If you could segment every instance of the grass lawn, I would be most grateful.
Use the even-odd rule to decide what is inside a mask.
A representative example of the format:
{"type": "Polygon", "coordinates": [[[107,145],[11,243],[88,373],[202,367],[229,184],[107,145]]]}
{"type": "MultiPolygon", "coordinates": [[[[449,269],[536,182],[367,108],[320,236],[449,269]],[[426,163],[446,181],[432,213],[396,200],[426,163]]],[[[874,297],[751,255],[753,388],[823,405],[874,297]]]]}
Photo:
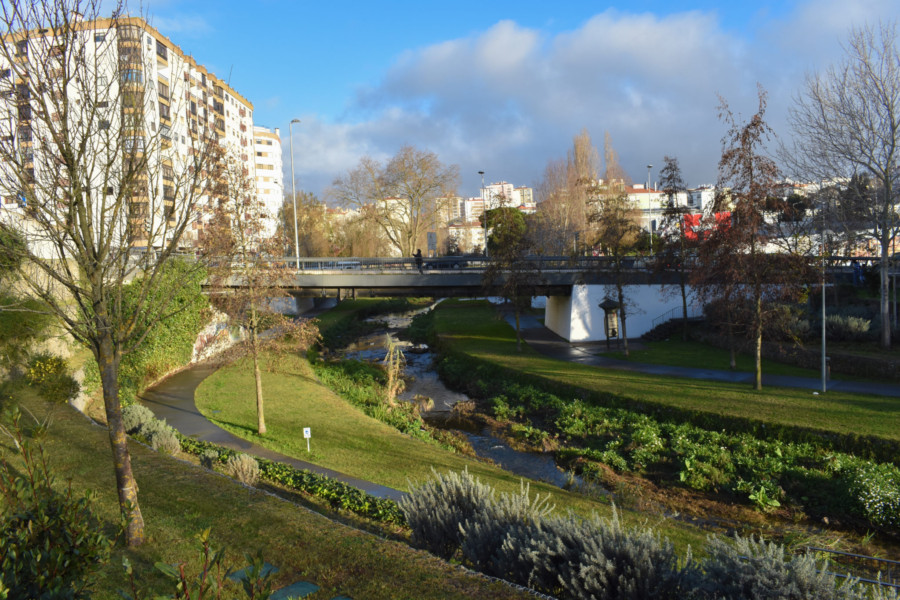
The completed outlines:
{"type": "MultiPolygon", "coordinates": [[[[187,561],[187,573],[196,573],[199,564],[194,534],[211,527],[214,546],[228,546],[228,564],[238,568],[245,566],[243,553],[262,549],[265,559],[281,569],[275,577],[276,588],[301,580],[315,583],[322,588],[314,597],[327,599],[341,594],[360,599],[424,598],[437,600],[447,598],[525,598],[529,595],[467,573],[423,552],[412,550],[407,545],[367,534],[334,522],[318,514],[255,489],[248,489],[229,479],[171,457],[160,455],[137,443],[130,444],[134,471],[140,487],[139,498],[146,525],[147,542],[136,550],[127,550],[118,545],[110,562],[102,568],[99,588],[91,597],[105,600],[119,597],[116,589],[126,589],[127,583],[121,565],[123,555],[130,558],[145,598],[173,592],[171,584],[152,566],[158,561],[171,564],[187,561]]],[[[119,517],[107,430],[93,424],[68,406],[49,406],[26,390],[19,402],[39,417],[52,413],[52,423],[45,444],[53,471],[63,480],[70,479],[75,490],[95,489],[98,498],[91,505],[111,534],[119,517]]],[[[12,445],[5,436],[0,442],[0,458],[9,459],[12,445]]],[[[223,596],[229,598],[242,597],[233,585],[223,596]]]]}
{"type": "MultiPolygon", "coordinates": [[[[256,414],[253,377],[250,370],[240,365],[220,369],[201,384],[194,397],[198,409],[213,422],[237,435],[274,450],[369,481],[403,490],[407,489],[410,481],[423,481],[432,475],[432,469],[442,472],[468,470],[472,474],[501,491],[518,491],[521,478],[480,461],[453,453],[405,435],[365,414],[337,396],[313,378],[310,365],[301,358],[282,359],[277,371],[266,370],[263,374],[267,433],[263,438],[255,433],[256,414]],[[311,451],[308,455],[302,432],[303,427],[311,427],[311,451]]],[[[609,514],[610,508],[606,502],[563,490],[542,482],[530,482],[531,493],[552,494],[552,502],[561,513],[571,509],[583,514],[594,511],[603,515],[609,514]]],[[[660,530],[682,549],[689,543],[694,549],[702,547],[707,534],[676,522],[663,522],[660,530]]],[[[645,517],[625,511],[625,519],[634,524],[645,517]]]]}
{"type": "Polygon", "coordinates": [[[452,344],[454,349],[513,370],[552,381],[596,391],[612,393],[638,402],[645,401],[687,409],[698,410],[778,424],[795,425],[844,434],[872,435],[900,441],[900,398],[858,395],[831,391],[823,395],[813,395],[812,390],[769,387],[757,392],[748,385],[657,376],[601,368],[554,360],[546,357],[527,347],[520,353],[516,351],[514,331],[507,323],[497,318],[493,308],[484,304],[445,301],[438,306],[435,318],[435,327],[446,343],[452,344]]]}
{"type": "MultiPolygon", "coordinates": [[[[670,339],[665,341],[643,343],[644,349],[630,350],[628,358],[622,352],[604,353],[604,355],[623,360],[640,363],[645,363],[724,370],[730,370],[730,359],[728,351],[697,342],[670,339]]],[[[814,378],[820,377],[821,371],[808,369],[762,359],[762,370],[764,374],[796,376],[814,378]]],[[[736,359],[737,371],[752,372],[756,369],[754,358],[746,354],[737,354],[736,359]]],[[[845,378],[836,374],[835,379],[845,378]]]]}

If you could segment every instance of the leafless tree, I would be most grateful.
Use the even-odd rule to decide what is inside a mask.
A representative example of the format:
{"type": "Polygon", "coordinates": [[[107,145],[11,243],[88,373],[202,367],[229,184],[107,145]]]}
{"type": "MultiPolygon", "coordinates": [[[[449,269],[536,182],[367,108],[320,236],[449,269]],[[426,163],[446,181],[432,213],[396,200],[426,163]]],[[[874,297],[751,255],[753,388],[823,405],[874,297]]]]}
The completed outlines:
{"type": "Polygon", "coordinates": [[[612,189],[600,194],[592,205],[594,211],[591,217],[596,233],[596,243],[603,255],[610,258],[616,298],[620,307],[619,312],[625,357],[629,355],[627,335],[627,320],[628,308],[626,290],[628,272],[627,257],[633,254],[641,236],[642,230],[640,224],[641,213],[625,195],[612,189]]]}
{"type": "Polygon", "coordinates": [[[611,137],[607,130],[604,137],[604,160],[605,166],[604,179],[608,185],[618,184],[623,185],[630,185],[632,181],[630,177],[621,166],[618,158],[618,154],[614,148],[611,137]]]}
{"type": "Polygon", "coordinates": [[[444,166],[435,153],[418,149],[412,146],[405,146],[385,164],[368,157],[363,157],[358,166],[334,181],[330,194],[343,205],[360,209],[371,207],[365,214],[369,217],[388,241],[393,249],[402,256],[411,256],[417,248],[422,247],[426,232],[437,227],[437,217],[443,210],[448,197],[455,191],[459,177],[457,165],[444,166]]]}
{"type": "Polygon", "coordinates": [[[773,231],[766,221],[767,200],[777,194],[779,173],[776,163],[766,154],[766,144],[773,132],[765,120],[767,95],[760,87],[757,112],[745,123],[740,123],[722,98],[718,114],[728,128],[723,140],[714,212],[721,214],[730,212],[730,219],[718,219],[701,244],[699,258],[701,263],[695,271],[695,282],[706,300],[725,300],[729,310],[736,304],[746,308],[747,330],[754,343],[755,371],[755,390],[762,387],[761,357],[765,311],[774,302],[796,298],[807,279],[805,272],[805,257],[781,252],[767,252],[773,231]]]}
{"type": "Polygon", "coordinates": [[[590,202],[598,181],[599,155],[586,129],[573,138],[573,144],[565,161],[557,160],[549,161],[538,187],[538,196],[540,200],[540,231],[536,228],[533,234],[540,250],[549,254],[565,255],[571,252],[579,255],[590,242],[590,202]]]}
{"type": "Polygon", "coordinates": [[[179,309],[170,304],[171,295],[154,293],[168,259],[182,250],[182,241],[202,216],[218,152],[212,123],[186,139],[187,151],[174,152],[166,120],[186,113],[184,93],[171,94],[163,112],[156,90],[143,82],[142,21],[123,17],[125,5],[94,0],[33,0],[3,2],[0,17],[3,41],[0,45],[0,191],[6,203],[0,218],[23,233],[28,243],[22,248],[20,275],[32,294],[41,299],[76,341],[89,348],[98,364],[120,507],[127,519],[126,542],[133,547],[144,541],[144,526],[122,420],[118,383],[121,357],[137,347],[153,325],[179,309]],[[131,280],[137,297],[125,303],[122,286],[131,280]],[[10,210],[10,200],[20,206],[10,210]]]}
{"type": "MultiPolygon", "coordinates": [[[[296,196],[299,255],[308,257],[329,256],[333,255],[332,248],[333,235],[328,217],[326,205],[318,200],[314,194],[300,190],[296,196]]],[[[298,251],[294,246],[293,234],[294,230],[294,201],[286,200],[280,212],[280,236],[284,241],[285,256],[292,256],[298,251]]]]}
{"type": "Polygon", "coordinates": [[[782,156],[790,168],[802,176],[827,183],[862,176],[870,178],[874,189],[865,191],[866,198],[854,203],[853,218],[844,225],[849,228],[864,227],[868,237],[878,244],[880,252],[881,299],[880,310],[882,321],[881,344],[887,349],[891,344],[889,289],[889,260],[891,249],[900,231],[900,221],[897,179],[900,173],[900,53],[897,47],[897,24],[880,23],[875,27],[856,28],[850,34],[843,61],[822,72],[809,75],[801,92],[795,100],[789,119],[795,134],[795,142],[790,148],[782,148],[782,156]]]}
{"type": "MultiPolygon", "coordinates": [[[[266,238],[263,219],[265,207],[257,198],[254,185],[234,156],[226,156],[219,174],[219,195],[223,200],[216,208],[214,215],[201,236],[200,247],[210,259],[207,284],[212,304],[227,316],[230,324],[246,332],[248,340],[225,355],[224,359],[231,361],[247,353],[252,362],[255,383],[257,414],[257,434],[266,434],[262,379],[260,363],[265,350],[305,350],[314,342],[318,334],[315,324],[308,320],[296,321],[278,312],[274,304],[289,297],[284,289],[288,287],[291,271],[272,264],[267,258],[280,256],[282,244],[278,237],[266,238]]],[[[272,354],[277,361],[279,351],[272,354]]]]}

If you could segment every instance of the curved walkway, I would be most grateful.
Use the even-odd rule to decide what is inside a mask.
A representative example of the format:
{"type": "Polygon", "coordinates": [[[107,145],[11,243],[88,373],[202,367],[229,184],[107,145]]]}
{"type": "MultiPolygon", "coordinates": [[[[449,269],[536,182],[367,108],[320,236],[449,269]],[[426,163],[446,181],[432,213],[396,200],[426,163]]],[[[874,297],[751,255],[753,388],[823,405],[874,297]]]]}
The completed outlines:
{"type": "MultiPolygon", "coordinates": [[[[633,362],[616,359],[598,354],[605,344],[601,342],[586,344],[572,344],[548,329],[532,316],[521,319],[522,336],[524,340],[537,351],[552,358],[594,366],[658,375],[718,381],[751,385],[754,383],[754,374],[750,372],[711,369],[695,367],[684,367],[633,362]]],[[[838,380],[833,379],[827,382],[827,390],[868,395],[900,397],[900,385],[870,382],[838,380]]],[[[763,384],[769,386],[787,387],[808,389],[821,394],[821,379],[781,375],[768,375],[763,372],[763,384]]],[[[511,324],[515,327],[514,319],[511,324]]]]}
{"type": "Polygon", "coordinates": [[[341,481],[357,488],[375,497],[399,500],[405,492],[356,478],[304,461],[275,452],[236,436],[220,428],[211,422],[197,410],[194,401],[194,393],[201,382],[215,371],[216,367],[201,364],[192,366],[172,375],[145,391],[141,397],[142,402],[153,411],[157,418],[165,419],[167,423],[184,435],[226,447],[259,457],[292,465],[296,468],[308,470],[341,481]]]}

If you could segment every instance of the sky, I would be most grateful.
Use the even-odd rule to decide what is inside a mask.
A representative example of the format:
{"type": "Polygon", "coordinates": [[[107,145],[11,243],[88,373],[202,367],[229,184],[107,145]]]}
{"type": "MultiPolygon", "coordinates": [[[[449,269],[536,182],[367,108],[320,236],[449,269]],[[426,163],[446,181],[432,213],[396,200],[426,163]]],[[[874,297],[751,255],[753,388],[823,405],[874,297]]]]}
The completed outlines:
{"type": "Polygon", "coordinates": [[[460,166],[459,195],[478,196],[483,169],[486,181],[536,187],[549,160],[564,159],[574,136],[586,128],[601,153],[605,132],[609,133],[624,170],[637,182],[647,181],[648,164],[655,182],[665,155],[677,157],[688,186],[715,183],[724,129],[718,109],[722,97],[737,116],[747,119],[756,111],[758,85],[768,92],[767,120],[777,135],[770,148],[791,137],[787,116],[807,76],[841,61],[850,28],[900,20],[900,1],[880,0],[591,2],[582,0],[457,0],[453,2],[381,0],[151,0],[142,7],[151,24],[254,104],[254,123],[281,130],[287,192],[291,183],[289,122],[301,119],[292,127],[295,185],[325,200],[332,180],[356,166],[364,156],[386,161],[406,144],[436,153],[443,163],[460,166]]]}

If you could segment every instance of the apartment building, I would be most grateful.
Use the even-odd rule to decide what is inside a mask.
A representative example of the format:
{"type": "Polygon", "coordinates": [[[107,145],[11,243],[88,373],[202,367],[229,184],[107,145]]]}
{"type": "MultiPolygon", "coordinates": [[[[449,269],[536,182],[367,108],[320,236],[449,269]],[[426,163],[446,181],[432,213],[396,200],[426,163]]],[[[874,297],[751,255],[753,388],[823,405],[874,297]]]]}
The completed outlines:
{"type": "Polygon", "coordinates": [[[275,236],[278,228],[278,217],[284,201],[284,192],[282,174],[282,154],[279,128],[271,129],[260,126],[254,126],[255,176],[257,199],[261,205],[262,219],[262,232],[264,236],[270,238],[275,236]]]}
{"type": "MultiPolygon", "coordinates": [[[[172,235],[169,226],[182,206],[196,207],[196,202],[185,202],[199,190],[196,169],[205,180],[215,178],[211,165],[198,159],[206,149],[216,147],[232,158],[241,176],[254,181],[256,168],[253,153],[253,104],[141,18],[129,18],[74,21],[65,43],[48,29],[8,34],[3,41],[14,50],[13,64],[0,64],[0,123],[14,124],[0,130],[0,144],[4,145],[1,156],[25,159],[0,166],[6,175],[24,170],[34,185],[32,197],[38,198],[37,191],[52,196],[54,190],[47,177],[62,178],[52,144],[41,145],[53,132],[55,121],[65,122],[73,140],[82,140],[95,151],[93,171],[79,175],[92,188],[87,196],[102,204],[103,195],[130,194],[127,211],[114,226],[129,232],[123,239],[136,248],[151,246],[172,235]],[[143,165],[140,177],[126,175],[130,164],[143,165]]],[[[17,193],[12,184],[0,188],[0,219],[8,223],[26,219],[25,193],[17,193]]],[[[182,237],[180,244],[188,248],[196,242],[204,220],[198,217],[182,237]]],[[[202,192],[203,202],[210,205],[227,197],[227,190],[212,185],[202,192]]],[[[69,182],[60,180],[63,190],[69,182]]]]}

